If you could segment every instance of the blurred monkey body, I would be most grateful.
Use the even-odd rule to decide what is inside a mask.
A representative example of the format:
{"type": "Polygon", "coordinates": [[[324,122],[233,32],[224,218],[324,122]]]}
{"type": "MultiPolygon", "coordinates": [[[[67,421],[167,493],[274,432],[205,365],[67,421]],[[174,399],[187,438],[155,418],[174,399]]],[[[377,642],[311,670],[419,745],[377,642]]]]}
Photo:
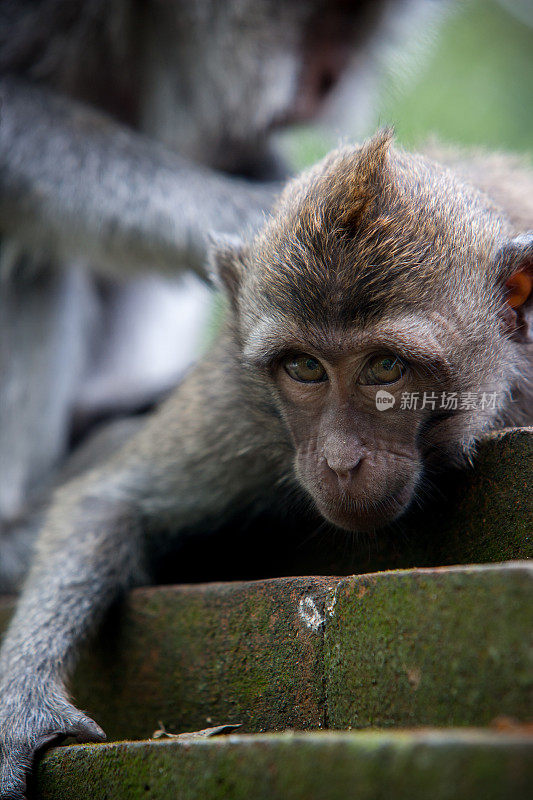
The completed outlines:
{"type": "MultiPolygon", "coordinates": [[[[285,169],[271,148],[271,134],[278,126],[313,116],[339,78],[353,49],[359,53],[379,30],[393,3],[349,0],[269,0],[172,2],[123,0],[0,0],[0,481],[0,591],[13,590],[23,577],[32,536],[29,516],[33,508],[47,500],[53,475],[67,453],[74,420],[79,426],[104,415],[133,412],[153,403],[174,385],[185,364],[181,353],[188,327],[177,322],[183,306],[174,289],[142,274],[153,270],[172,278],[187,269],[203,275],[209,232],[239,233],[260,223],[278,188],[271,182],[285,176],[285,169]],[[165,311],[168,322],[165,335],[156,324],[165,311]]],[[[187,297],[201,310],[208,300],[199,287],[187,297]]]]}
{"type": "Polygon", "coordinates": [[[79,642],[124,589],[158,578],[158,564],[169,560],[181,536],[228,524],[245,508],[252,518],[279,511],[292,515],[308,505],[323,520],[351,531],[376,530],[409,508],[425,474],[468,459],[479,437],[494,427],[531,422],[531,304],[533,233],[520,233],[491,200],[459,180],[452,172],[422,157],[393,149],[386,130],[362,146],[338,150],[286,188],[270,220],[249,243],[230,237],[220,240],[211,263],[228,299],[227,317],[218,341],[138,435],[104,466],[58,490],[38,545],[36,558],[0,655],[0,730],[2,734],[2,798],[22,798],[26,771],[38,746],[69,733],[81,740],[100,740],[103,731],[69,702],[65,686],[79,642]],[[443,393],[494,394],[493,406],[402,408],[402,393],[438,396],[443,393]],[[376,407],[376,393],[385,390],[397,400],[383,412],[376,407]]]}

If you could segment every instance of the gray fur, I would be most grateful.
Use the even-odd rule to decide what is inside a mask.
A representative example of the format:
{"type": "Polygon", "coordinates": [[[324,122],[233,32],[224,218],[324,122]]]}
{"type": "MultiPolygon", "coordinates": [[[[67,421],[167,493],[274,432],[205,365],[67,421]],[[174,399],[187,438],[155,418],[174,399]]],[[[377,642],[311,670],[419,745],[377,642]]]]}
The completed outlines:
{"type": "MultiPolygon", "coordinates": [[[[531,416],[530,387],[525,379],[531,356],[525,328],[508,332],[500,323],[504,279],[529,256],[532,234],[501,247],[512,235],[512,227],[491,203],[457,181],[451,174],[417,157],[395,154],[385,168],[390,136],[380,136],[364,148],[338,152],[288,188],[276,215],[251,244],[235,248],[227,238],[216,261],[221,264],[221,278],[233,300],[218,342],[144,428],[108,462],[59,489],[39,540],[34,564],[0,654],[0,732],[2,752],[0,782],[2,800],[20,800],[33,752],[42,744],[69,733],[81,740],[101,740],[102,731],[71,704],[65,686],[79,645],[113,600],[129,587],[151,580],[157,560],[170,557],[182,534],[201,533],[231,521],[244,508],[252,517],[271,509],[290,508],[288,494],[297,506],[317,500],[298,474],[289,411],[274,382],[272,365],[258,362],[257,349],[270,348],[280,327],[282,334],[306,339],[318,330],[330,335],[343,309],[343,296],[331,292],[330,320],[315,317],[312,307],[301,302],[321,285],[327,294],[339,277],[337,256],[349,246],[352,258],[341,279],[355,284],[366,263],[362,257],[377,242],[386,242],[385,259],[392,253],[398,227],[403,235],[396,259],[382,261],[377,267],[387,277],[391,299],[407,286],[415,287],[425,268],[416,251],[417,235],[426,253],[424,238],[431,226],[440,233],[442,249],[435,254],[448,258],[456,241],[466,261],[450,259],[449,271],[435,269],[434,310],[429,309],[427,285],[419,293],[424,319],[438,322],[444,349],[439,362],[454,367],[446,377],[457,388],[473,388],[469,381],[498,378],[506,405],[483,417],[457,414],[429,426],[417,446],[421,461],[436,449],[445,465],[472,447],[482,432],[517,419],[508,392],[511,385],[524,401],[519,422],[531,416]],[[386,192],[379,189],[378,173],[386,169],[386,192]],[[293,304],[285,306],[287,284],[292,286],[293,304]],[[330,273],[326,274],[325,257],[329,255],[330,273]],[[448,333],[458,324],[460,335],[448,333]],[[484,326],[484,340],[476,334],[484,326]]],[[[387,306],[381,285],[369,283],[366,293],[360,284],[350,326],[344,319],[343,339],[360,328],[366,302],[377,297],[387,306]]],[[[352,420],[351,430],[332,429],[337,441],[358,433],[352,420]]],[[[380,420],[379,431],[367,429],[367,442],[387,426],[380,420]]]]}
{"type": "MultiPolygon", "coordinates": [[[[151,344],[161,364],[155,375],[153,358],[145,356],[149,339],[135,334],[157,316],[163,301],[179,316],[184,292],[174,278],[186,269],[203,274],[210,231],[242,234],[258,227],[286,170],[270,147],[271,130],[290,121],[300,97],[309,102],[319,98],[322,73],[331,72],[328,53],[359,49],[377,33],[390,2],[326,2],[322,0],[266,0],[139,2],[135,0],[0,0],[0,463],[0,590],[13,589],[21,575],[34,528],[33,512],[56,480],[74,422],[86,425],[103,413],[128,411],[156,400],[176,382],[190,359],[183,336],[170,329],[151,344]],[[93,279],[96,271],[118,282],[112,296],[120,295],[120,280],[129,279],[121,301],[103,301],[93,279]],[[145,271],[164,273],[168,280],[148,292],[145,271]]],[[[189,290],[186,301],[198,296],[198,290],[189,290]]]]}

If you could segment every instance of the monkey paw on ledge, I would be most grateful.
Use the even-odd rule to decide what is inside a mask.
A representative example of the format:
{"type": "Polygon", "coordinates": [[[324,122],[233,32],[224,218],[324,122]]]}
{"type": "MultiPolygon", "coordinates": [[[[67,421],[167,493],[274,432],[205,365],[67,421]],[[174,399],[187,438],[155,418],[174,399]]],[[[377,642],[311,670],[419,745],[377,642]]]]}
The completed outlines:
{"type": "MultiPolygon", "coordinates": [[[[533,626],[533,566],[526,562],[394,571],[342,578],[317,577],[136,589],[108,618],[96,641],[86,648],[72,687],[76,703],[102,724],[111,740],[149,738],[162,721],[166,729],[177,733],[225,723],[242,723],[238,734],[200,742],[155,741],[59,748],[46,756],[37,773],[37,796],[43,800],[152,797],[157,800],[177,795],[193,799],[207,797],[324,800],[384,796],[400,800],[423,800],[435,796],[448,800],[524,799],[533,778],[533,738],[526,722],[531,709],[530,632],[533,626]],[[508,730],[475,730],[500,718],[511,719],[508,730]],[[246,735],[289,728],[308,732],[291,735],[246,735]],[[312,733],[322,727],[332,729],[381,728],[390,730],[312,733]]],[[[0,611],[7,618],[8,603],[0,611]]]]}
{"type": "Polygon", "coordinates": [[[533,738],[526,722],[531,706],[531,680],[528,637],[533,626],[533,566],[524,561],[505,564],[387,572],[343,578],[282,578],[261,581],[138,589],[108,619],[100,636],[85,652],[73,686],[75,700],[104,726],[111,740],[149,738],[162,721],[166,729],[177,733],[225,723],[242,723],[238,734],[200,742],[142,742],[58,748],[45,758],[36,776],[40,800],[152,797],[156,800],[176,795],[193,799],[207,797],[326,800],[349,797],[425,800],[430,797],[476,800],[525,798],[533,777],[533,738]],[[332,729],[381,728],[390,730],[312,733],[322,727],[332,729]],[[290,735],[246,735],[289,728],[307,732],[290,735]],[[481,730],[499,718],[515,720],[502,732],[503,723],[481,730]]]}

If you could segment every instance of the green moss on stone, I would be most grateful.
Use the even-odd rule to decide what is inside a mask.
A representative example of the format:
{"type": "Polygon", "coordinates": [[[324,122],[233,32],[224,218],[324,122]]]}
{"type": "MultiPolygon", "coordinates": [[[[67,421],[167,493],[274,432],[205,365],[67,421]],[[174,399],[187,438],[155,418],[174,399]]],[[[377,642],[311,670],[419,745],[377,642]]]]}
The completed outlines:
{"type": "Polygon", "coordinates": [[[333,612],[326,625],[325,662],[329,726],[339,728],[376,726],[445,725],[484,725],[502,714],[522,719],[528,718],[533,707],[533,682],[531,638],[533,627],[533,605],[531,601],[533,567],[517,565],[383,573],[342,580],[338,588],[333,612]]]}
{"type": "Polygon", "coordinates": [[[134,592],[108,621],[97,641],[87,649],[74,679],[73,694],[80,705],[98,720],[109,736],[115,738],[145,738],[151,735],[161,720],[171,732],[199,729],[217,724],[242,723],[244,731],[274,730],[287,727],[312,728],[322,727],[324,716],[322,634],[306,627],[298,613],[299,600],[312,593],[319,604],[331,580],[319,578],[299,578],[243,583],[149,589],[134,592]]]}
{"type": "Polygon", "coordinates": [[[45,758],[38,773],[38,792],[41,800],[123,800],[164,800],[175,797],[185,800],[251,800],[333,800],[390,798],[396,800],[515,800],[526,797],[533,778],[533,741],[522,737],[472,731],[443,733],[426,731],[403,733],[323,733],[252,736],[231,736],[185,744],[174,742],[130,743],[59,748],[45,758]]]}

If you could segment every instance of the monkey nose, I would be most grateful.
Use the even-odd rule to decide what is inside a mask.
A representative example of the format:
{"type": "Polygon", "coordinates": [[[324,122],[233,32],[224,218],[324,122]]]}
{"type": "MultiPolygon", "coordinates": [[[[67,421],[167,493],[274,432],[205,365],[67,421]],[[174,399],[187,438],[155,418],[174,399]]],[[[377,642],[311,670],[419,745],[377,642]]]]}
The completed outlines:
{"type": "Polygon", "coordinates": [[[333,457],[326,457],[325,460],[328,467],[331,472],[335,473],[341,484],[348,484],[358,470],[362,462],[362,457],[356,456],[348,460],[344,459],[336,459],[333,457]]]}

